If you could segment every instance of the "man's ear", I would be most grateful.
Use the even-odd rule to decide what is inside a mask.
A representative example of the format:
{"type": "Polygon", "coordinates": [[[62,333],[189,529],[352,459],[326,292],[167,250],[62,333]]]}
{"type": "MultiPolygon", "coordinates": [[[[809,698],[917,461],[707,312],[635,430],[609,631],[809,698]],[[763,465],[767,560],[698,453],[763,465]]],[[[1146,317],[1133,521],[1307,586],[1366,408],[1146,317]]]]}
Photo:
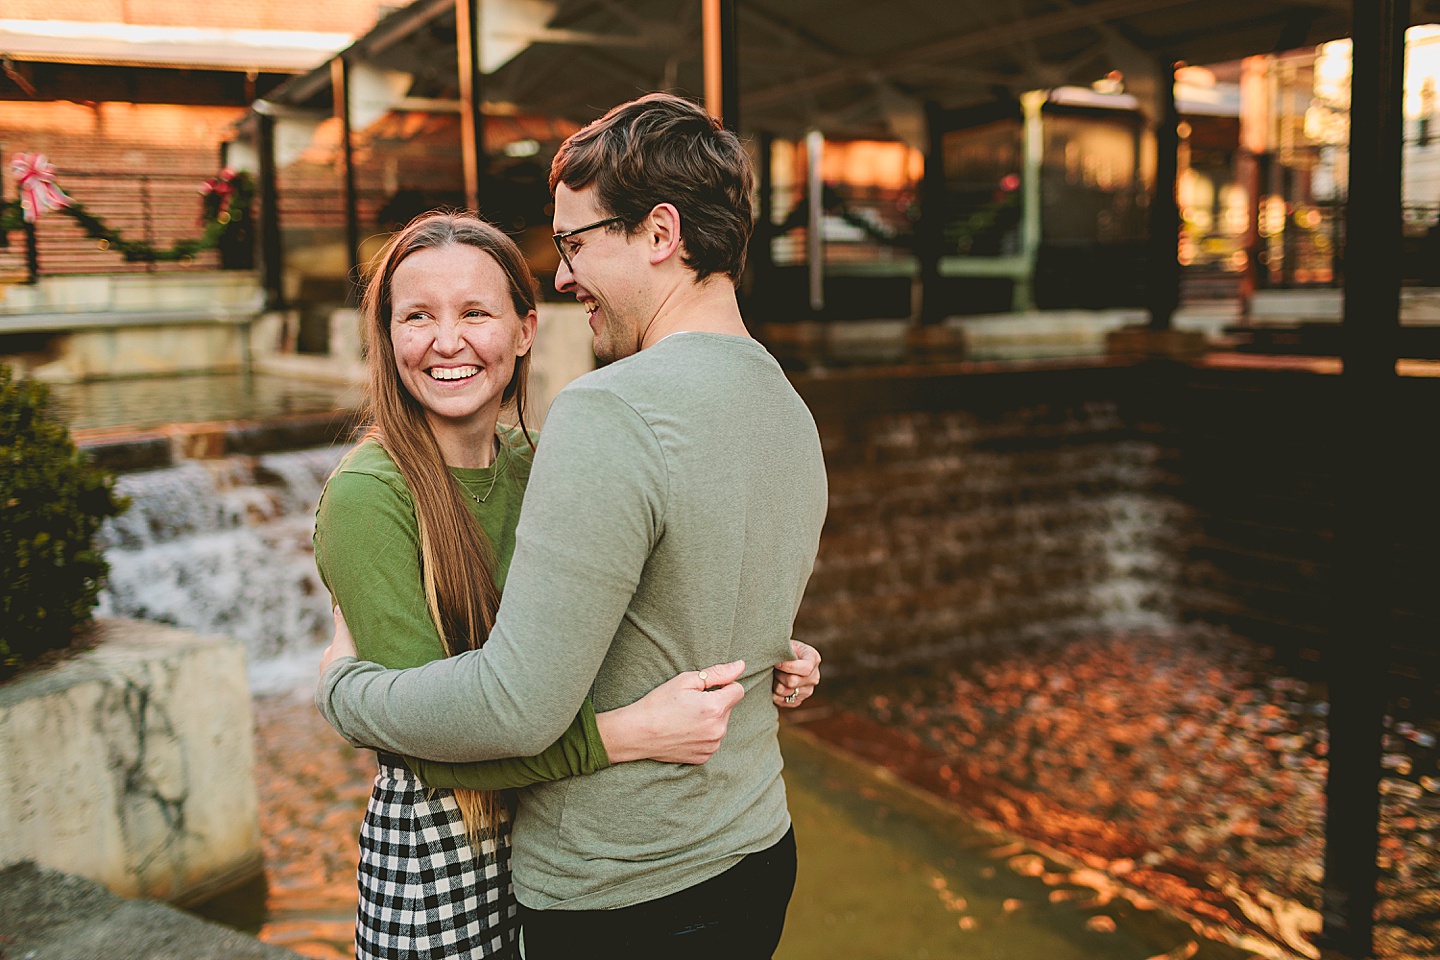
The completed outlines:
{"type": "Polygon", "coordinates": [[[647,238],[649,259],[652,264],[657,265],[677,254],[682,244],[680,216],[677,208],[668,201],[656,205],[651,211],[647,219],[647,238]]]}

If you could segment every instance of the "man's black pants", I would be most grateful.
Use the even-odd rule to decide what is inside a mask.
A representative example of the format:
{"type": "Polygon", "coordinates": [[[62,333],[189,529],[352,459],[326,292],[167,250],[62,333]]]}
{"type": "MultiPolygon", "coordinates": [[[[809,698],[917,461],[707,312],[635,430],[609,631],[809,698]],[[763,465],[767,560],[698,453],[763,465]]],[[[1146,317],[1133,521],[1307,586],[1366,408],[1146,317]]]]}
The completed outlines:
{"type": "Polygon", "coordinates": [[[570,960],[577,957],[673,960],[769,960],[778,944],[797,872],[793,828],[772,848],[749,855],[719,876],[663,898],[613,910],[564,911],[520,908],[526,960],[570,960]]]}

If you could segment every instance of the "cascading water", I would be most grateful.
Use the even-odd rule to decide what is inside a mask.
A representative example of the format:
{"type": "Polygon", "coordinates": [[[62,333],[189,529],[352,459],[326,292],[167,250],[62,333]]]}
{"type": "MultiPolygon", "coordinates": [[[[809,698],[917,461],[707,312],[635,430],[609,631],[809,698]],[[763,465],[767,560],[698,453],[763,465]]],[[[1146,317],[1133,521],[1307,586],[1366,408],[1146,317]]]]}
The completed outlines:
{"type": "Polygon", "coordinates": [[[315,570],[312,542],[315,506],[326,478],[347,448],[337,446],[188,463],[166,469],[122,475],[116,489],[132,501],[129,510],[105,524],[101,537],[111,569],[108,587],[102,596],[98,613],[160,621],[200,633],[228,635],[245,643],[252,691],[263,694],[289,690],[313,680],[319,652],[330,635],[330,600],[315,570]]]}

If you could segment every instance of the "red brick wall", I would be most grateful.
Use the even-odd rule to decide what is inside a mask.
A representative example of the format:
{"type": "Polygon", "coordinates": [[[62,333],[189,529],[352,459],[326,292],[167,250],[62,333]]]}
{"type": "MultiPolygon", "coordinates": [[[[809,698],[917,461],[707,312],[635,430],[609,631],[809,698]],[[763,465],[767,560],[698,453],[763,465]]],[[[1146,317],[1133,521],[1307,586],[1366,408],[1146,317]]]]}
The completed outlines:
{"type": "MultiPolygon", "coordinates": [[[[7,158],[18,152],[44,152],[57,167],[59,184],[90,210],[121,233],[164,245],[200,233],[198,184],[219,170],[220,143],[231,138],[231,125],[245,112],[240,108],[135,104],[112,102],[85,105],[69,102],[0,101],[0,149],[7,158]],[[144,197],[134,177],[143,174],[150,177],[151,235],[145,233],[144,197]],[[113,184],[84,174],[116,175],[113,184]]],[[[240,4],[196,4],[165,0],[5,0],[3,17],[10,19],[61,20],[145,25],[336,32],[363,35],[383,13],[398,5],[394,0],[253,0],[240,4]]],[[[42,273],[124,272],[147,269],[144,264],[127,264],[115,252],[99,250],[68,217],[44,217],[38,228],[42,273]]],[[[15,232],[9,250],[0,250],[0,277],[25,273],[23,238],[15,232]]],[[[13,200],[16,192],[7,171],[2,195],[13,200]]],[[[214,266],[214,253],[197,258],[195,267],[214,266]]]]}
{"type": "MultiPolygon", "coordinates": [[[[0,101],[0,144],[7,159],[19,152],[44,152],[57,169],[57,183],[71,196],[127,238],[145,239],[143,200],[137,177],[149,176],[152,242],[165,245],[200,234],[199,183],[219,171],[219,144],[244,111],[240,108],[113,103],[86,105],[64,102],[41,103],[0,101]]],[[[41,219],[38,229],[42,273],[128,272],[146,269],[143,264],[127,264],[114,251],[102,251],[68,218],[52,214],[41,219]]],[[[0,251],[0,276],[25,272],[22,235],[12,232],[10,249],[0,251]]],[[[17,191],[7,167],[3,175],[5,196],[13,200],[17,191]]],[[[215,266],[215,253],[196,258],[196,267],[215,266]]]]}

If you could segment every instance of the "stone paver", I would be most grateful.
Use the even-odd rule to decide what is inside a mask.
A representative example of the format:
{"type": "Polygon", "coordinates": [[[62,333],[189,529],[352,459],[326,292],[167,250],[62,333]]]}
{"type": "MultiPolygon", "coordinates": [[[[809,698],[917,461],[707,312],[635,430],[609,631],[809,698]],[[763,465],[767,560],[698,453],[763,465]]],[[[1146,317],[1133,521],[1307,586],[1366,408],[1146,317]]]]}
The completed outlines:
{"type": "Polygon", "coordinates": [[[0,957],[4,960],[236,960],[297,960],[296,954],[158,902],[118,898],[96,882],[23,863],[0,870],[0,957]]]}

